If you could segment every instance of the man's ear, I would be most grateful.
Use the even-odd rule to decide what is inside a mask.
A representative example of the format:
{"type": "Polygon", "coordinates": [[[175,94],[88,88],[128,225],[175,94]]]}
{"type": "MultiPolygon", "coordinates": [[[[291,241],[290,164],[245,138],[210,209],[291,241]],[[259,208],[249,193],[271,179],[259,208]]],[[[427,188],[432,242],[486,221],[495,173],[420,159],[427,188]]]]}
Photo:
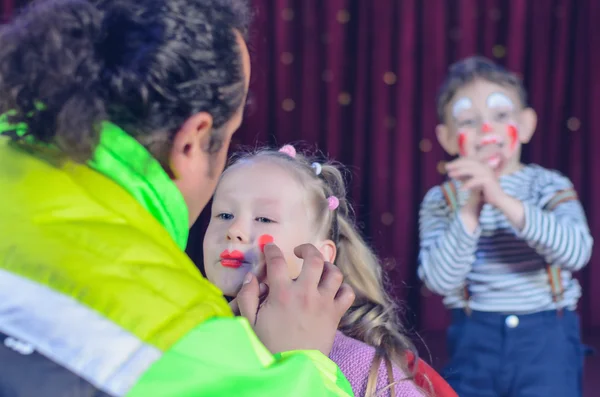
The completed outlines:
{"type": "Polygon", "coordinates": [[[537,115],[535,111],[531,108],[526,108],[521,111],[520,117],[519,136],[520,143],[524,144],[529,143],[535,131],[537,124],[537,115]]]}
{"type": "Polygon", "coordinates": [[[196,160],[198,156],[209,156],[208,149],[210,145],[211,134],[213,123],[212,116],[208,113],[204,112],[200,112],[187,119],[177,132],[174,137],[170,155],[170,165],[172,173],[176,180],[178,175],[184,173],[197,166],[196,160]]]}
{"type": "Polygon", "coordinates": [[[337,253],[337,249],[335,243],[331,240],[327,239],[329,240],[325,240],[319,244],[319,250],[323,256],[325,260],[329,262],[334,263],[336,258],[337,253]]]}
{"type": "Polygon", "coordinates": [[[442,147],[448,154],[453,156],[457,155],[459,151],[458,144],[457,140],[455,139],[454,135],[450,130],[447,125],[443,124],[438,124],[436,127],[436,134],[438,141],[442,147]]]}

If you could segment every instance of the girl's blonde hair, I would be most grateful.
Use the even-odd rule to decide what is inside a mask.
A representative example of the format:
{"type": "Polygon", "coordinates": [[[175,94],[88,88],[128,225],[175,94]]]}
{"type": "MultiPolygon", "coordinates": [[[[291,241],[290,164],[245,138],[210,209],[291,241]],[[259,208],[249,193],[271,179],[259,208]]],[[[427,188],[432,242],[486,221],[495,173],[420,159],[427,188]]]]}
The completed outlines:
{"type": "MultiPolygon", "coordinates": [[[[249,153],[239,154],[233,157],[230,166],[247,162],[264,161],[271,161],[289,170],[307,190],[311,191],[310,197],[313,202],[315,213],[314,221],[320,237],[333,240],[337,248],[335,263],[344,275],[345,281],[353,288],[356,295],[355,302],[342,318],[339,328],[345,335],[361,341],[375,348],[376,352],[368,378],[366,396],[376,395],[378,373],[382,360],[386,367],[391,395],[395,395],[393,384],[400,380],[393,380],[392,363],[402,369],[408,375],[406,352],[410,351],[418,358],[417,352],[412,342],[404,333],[404,329],[397,316],[397,306],[385,291],[381,263],[372,250],[361,236],[354,223],[352,209],[346,197],[346,185],[342,166],[332,162],[317,163],[313,158],[298,153],[293,156],[276,150],[260,149],[249,153]],[[339,208],[330,211],[327,198],[334,195],[339,201],[339,208]]],[[[407,379],[414,379],[413,374],[407,379]]]]}

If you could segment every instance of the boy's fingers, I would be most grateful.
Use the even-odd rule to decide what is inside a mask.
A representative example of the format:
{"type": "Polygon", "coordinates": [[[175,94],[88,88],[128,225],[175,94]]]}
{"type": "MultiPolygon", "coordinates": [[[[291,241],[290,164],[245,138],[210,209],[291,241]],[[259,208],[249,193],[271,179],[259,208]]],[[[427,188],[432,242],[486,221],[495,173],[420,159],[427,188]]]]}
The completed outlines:
{"type": "Polygon", "coordinates": [[[448,176],[453,179],[461,179],[471,177],[475,175],[473,171],[470,169],[456,169],[449,172],[448,171],[448,176]]]}
{"type": "Polygon", "coordinates": [[[464,158],[459,158],[457,159],[447,163],[446,165],[446,169],[453,169],[458,167],[471,165],[476,164],[476,162],[470,159],[464,158]]]}
{"type": "Polygon", "coordinates": [[[470,179],[461,186],[461,189],[466,190],[471,190],[479,188],[484,184],[485,179],[480,177],[475,177],[470,179]]]}
{"type": "Polygon", "coordinates": [[[488,175],[489,170],[484,165],[478,164],[468,164],[466,165],[462,165],[459,167],[453,168],[448,171],[448,176],[453,179],[460,179],[472,177],[479,177],[483,176],[488,175]]]}

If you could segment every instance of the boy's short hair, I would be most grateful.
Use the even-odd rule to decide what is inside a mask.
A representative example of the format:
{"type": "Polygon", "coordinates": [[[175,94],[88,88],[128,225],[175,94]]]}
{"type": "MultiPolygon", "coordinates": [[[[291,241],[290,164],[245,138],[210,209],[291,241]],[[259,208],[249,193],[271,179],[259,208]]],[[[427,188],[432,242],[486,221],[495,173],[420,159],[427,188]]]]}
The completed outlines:
{"type": "Polygon", "coordinates": [[[504,86],[510,87],[516,90],[521,101],[522,106],[525,107],[527,103],[527,95],[521,79],[515,74],[509,71],[503,67],[482,56],[474,56],[458,61],[450,66],[448,73],[438,93],[437,100],[437,111],[440,122],[445,122],[445,108],[451,101],[458,90],[478,79],[480,79],[504,86]]]}

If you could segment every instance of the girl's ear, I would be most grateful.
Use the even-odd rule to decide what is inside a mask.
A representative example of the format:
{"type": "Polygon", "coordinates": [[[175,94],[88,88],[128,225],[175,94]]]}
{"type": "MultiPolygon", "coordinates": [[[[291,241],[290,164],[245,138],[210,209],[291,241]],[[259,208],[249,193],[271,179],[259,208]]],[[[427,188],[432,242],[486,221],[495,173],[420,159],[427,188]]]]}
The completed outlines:
{"type": "Polygon", "coordinates": [[[337,253],[337,249],[335,243],[331,240],[328,239],[321,242],[318,246],[319,250],[323,256],[325,260],[329,262],[334,263],[336,258],[337,253]]]}

